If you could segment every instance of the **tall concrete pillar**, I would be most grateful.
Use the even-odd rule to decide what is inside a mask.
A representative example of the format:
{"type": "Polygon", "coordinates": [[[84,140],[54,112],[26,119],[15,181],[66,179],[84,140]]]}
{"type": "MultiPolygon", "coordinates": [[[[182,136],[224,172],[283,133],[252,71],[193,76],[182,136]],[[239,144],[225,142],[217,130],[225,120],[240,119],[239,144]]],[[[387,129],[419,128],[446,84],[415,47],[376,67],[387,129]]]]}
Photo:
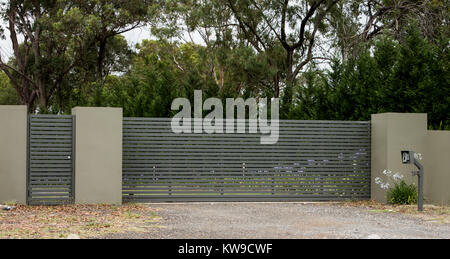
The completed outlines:
{"type": "Polygon", "coordinates": [[[20,204],[26,204],[26,186],[27,164],[27,110],[26,106],[16,105],[18,106],[0,106],[0,203],[8,201],[14,201],[20,204]]]}
{"type": "Polygon", "coordinates": [[[394,173],[399,172],[403,174],[407,183],[417,182],[417,177],[413,178],[410,172],[417,169],[412,165],[404,165],[401,161],[401,150],[409,150],[421,153],[425,153],[425,142],[427,134],[427,114],[397,113],[384,113],[382,114],[376,114],[372,115],[371,126],[372,127],[371,134],[371,195],[372,199],[385,203],[386,201],[386,190],[382,190],[379,185],[375,184],[375,178],[380,177],[385,183],[388,177],[383,174],[383,170],[390,170],[394,173]]]}
{"type": "Polygon", "coordinates": [[[117,108],[74,107],[71,114],[75,115],[75,204],[121,204],[122,200],[122,108],[117,108]]]}

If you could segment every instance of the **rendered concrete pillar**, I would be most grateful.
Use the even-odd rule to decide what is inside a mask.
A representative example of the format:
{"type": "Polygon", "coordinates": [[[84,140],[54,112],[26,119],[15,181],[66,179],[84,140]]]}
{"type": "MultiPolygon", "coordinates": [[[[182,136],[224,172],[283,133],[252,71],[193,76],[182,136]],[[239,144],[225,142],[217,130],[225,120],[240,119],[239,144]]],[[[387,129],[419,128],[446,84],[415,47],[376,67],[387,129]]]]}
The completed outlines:
{"type": "Polygon", "coordinates": [[[435,131],[429,130],[427,136],[426,143],[426,147],[423,160],[424,160],[424,168],[425,172],[424,183],[424,191],[425,201],[439,205],[450,205],[450,131],[435,131]]]}
{"type": "Polygon", "coordinates": [[[75,204],[122,204],[122,108],[116,108],[74,107],[71,114],[75,115],[75,204]]]}
{"type": "Polygon", "coordinates": [[[26,106],[0,106],[0,203],[10,201],[14,201],[20,204],[26,204],[26,188],[27,162],[27,110],[26,106]]]}
{"type": "MultiPolygon", "coordinates": [[[[371,155],[371,198],[384,203],[386,202],[386,190],[382,190],[379,185],[375,184],[375,178],[380,177],[385,183],[388,179],[383,173],[384,170],[390,170],[394,173],[399,172],[403,174],[407,183],[417,182],[417,177],[413,178],[410,172],[417,169],[412,165],[404,165],[401,161],[401,150],[411,150],[425,155],[425,148],[427,133],[427,114],[395,113],[384,113],[382,114],[376,114],[372,115],[371,146],[372,146],[371,155]]],[[[425,166],[425,180],[429,175],[425,166]]]]}

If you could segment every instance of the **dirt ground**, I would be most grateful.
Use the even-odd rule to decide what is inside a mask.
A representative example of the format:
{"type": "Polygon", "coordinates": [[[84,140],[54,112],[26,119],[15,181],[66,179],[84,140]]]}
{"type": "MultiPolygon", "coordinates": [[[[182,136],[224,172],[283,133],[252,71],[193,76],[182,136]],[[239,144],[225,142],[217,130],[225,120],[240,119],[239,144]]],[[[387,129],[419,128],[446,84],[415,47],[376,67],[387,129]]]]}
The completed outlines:
{"type": "Polygon", "coordinates": [[[450,239],[450,207],[426,205],[424,213],[418,213],[415,206],[388,206],[373,202],[348,202],[346,203],[201,203],[171,204],[126,204],[122,206],[100,205],[89,206],[85,205],[55,206],[19,206],[10,211],[0,211],[0,238],[66,238],[75,234],[81,238],[133,238],[166,239],[179,238],[184,239],[217,238],[230,239],[249,238],[253,239],[266,238],[270,239],[281,238],[418,238],[439,238],[450,239]]]}
{"type": "Polygon", "coordinates": [[[142,204],[126,204],[122,206],[106,205],[78,205],[56,206],[15,206],[15,208],[9,211],[0,210],[0,239],[28,239],[32,238],[49,239],[66,238],[70,236],[78,238],[93,238],[113,233],[130,232],[143,232],[150,231],[154,224],[161,220],[154,209],[142,204]]]}

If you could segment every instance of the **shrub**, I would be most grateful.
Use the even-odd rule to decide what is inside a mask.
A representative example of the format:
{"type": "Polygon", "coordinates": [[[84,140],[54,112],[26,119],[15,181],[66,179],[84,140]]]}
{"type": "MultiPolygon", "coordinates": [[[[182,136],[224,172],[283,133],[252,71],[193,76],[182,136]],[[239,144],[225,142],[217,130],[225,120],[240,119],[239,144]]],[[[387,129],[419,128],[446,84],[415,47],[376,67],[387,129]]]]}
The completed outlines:
{"type": "Polygon", "coordinates": [[[394,187],[389,189],[387,193],[387,199],[389,203],[394,204],[403,205],[407,205],[416,204],[418,195],[417,189],[415,185],[414,184],[410,184],[404,183],[406,182],[402,180],[398,183],[394,183],[394,187]]]}

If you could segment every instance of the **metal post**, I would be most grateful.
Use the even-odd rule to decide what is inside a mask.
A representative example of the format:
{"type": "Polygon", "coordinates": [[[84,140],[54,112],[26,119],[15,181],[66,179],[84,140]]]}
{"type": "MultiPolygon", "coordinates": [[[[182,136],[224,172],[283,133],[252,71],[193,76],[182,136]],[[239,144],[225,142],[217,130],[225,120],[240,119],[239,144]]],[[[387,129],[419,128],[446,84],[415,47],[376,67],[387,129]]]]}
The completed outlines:
{"type": "Polygon", "coordinates": [[[420,170],[418,171],[413,171],[412,174],[414,176],[418,176],[418,211],[423,211],[423,187],[424,169],[423,165],[418,161],[415,158],[415,153],[412,151],[401,151],[402,159],[402,163],[405,164],[413,164],[420,170]]]}
{"type": "Polygon", "coordinates": [[[31,186],[30,182],[31,182],[30,178],[31,170],[31,142],[31,114],[27,114],[27,154],[26,158],[27,158],[26,164],[27,168],[26,181],[26,204],[30,206],[31,198],[31,186]]]}
{"type": "Polygon", "coordinates": [[[72,172],[71,175],[72,177],[71,182],[70,201],[70,203],[74,204],[75,202],[75,176],[76,178],[75,171],[75,162],[76,156],[75,158],[76,152],[76,119],[75,115],[72,115],[72,141],[71,146],[72,144],[71,161],[72,172]]]}
{"type": "Polygon", "coordinates": [[[423,173],[419,173],[418,179],[419,183],[418,190],[418,211],[423,211],[423,173]]]}
{"type": "Polygon", "coordinates": [[[424,169],[423,167],[415,158],[414,163],[419,170],[417,174],[418,178],[418,211],[423,211],[423,187],[424,169]]]}

